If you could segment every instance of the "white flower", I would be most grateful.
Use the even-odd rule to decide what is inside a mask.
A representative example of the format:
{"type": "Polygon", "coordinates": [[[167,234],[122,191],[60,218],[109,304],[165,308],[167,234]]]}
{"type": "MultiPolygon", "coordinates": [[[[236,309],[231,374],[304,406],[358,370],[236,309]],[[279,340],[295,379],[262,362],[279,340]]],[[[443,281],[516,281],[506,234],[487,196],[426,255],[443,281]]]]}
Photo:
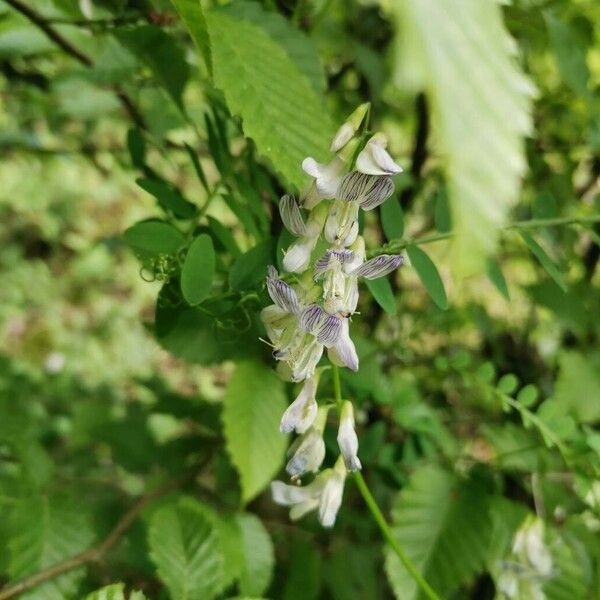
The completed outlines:
{"type": "Polygon", "coordinates": [[[387,140],[383,134],[377,133],[369,139],[365,147],[359,154],[357,158],[356,165],[357,170],[362,173],[372,175],[394,175],[402,172],[402,168],[397,164],[393,160],[386,149],[387,145],[387,140]]]}
{"type": "Polygon", "coordinates": [[[318,406],[316,400],[316,394],[319,376],[317,374],[306,380],[300,392],[296,398],[283,414],[280,425],[280,431],[283,433],[288,433],[295,430],[299,434],[305,433],[313,424],[317,415],[318,406]]]}
{"type": "Polygon", "coordinates": [[[369,175],[354,171],[344,176],[338,188],[336,198],[330,210],[325,226],[325,237],[330,243],[346,247],[354,243],[358,234],[358,209],[369,210],[378,206],[391,196],[394,190],[393,181],[388,177],[369,175]]]}
{"type": "Polygon", "coordinates": [[[350,401],[344,401],[342,406],[337,438],[338,445],[341,451],[345,466],[348,471],[354,471],[361,470],[361,463],[357,456],[358,448],[358,440],[355,429],[353,406],[350,401]]]}
{"type": "Polygon", "coordinates": [[[348,319],[343,319],[339,337],[335,344],[328,349],[328,356],[331,362],[338,366],[344,366],[356,372],[359,367],[359,359],[354,344],[349,335],[349,326],[348,319]]]}
{"type": "Polygon", "coordinates": [[[342,501],[346,472],[343,462],[338,459],[335,466],[328,475],[319,500],[319,520],[322,526],[327,527],[333,527],[342,501]]]}
{"type": "Polygon", "coordinates": [[[538,575],[545,576],[549,575],[552,570],[552,558],[548,549],[544,543],[544,525],[542,520],[535,517],[531,517],[526,520],[515,536],[512,549],[513,553],[526,562],[536,571],[538,575]]]}
{"type": "Polygon", "coordinates": [[[297,520],[309,512],[318,508],[321,495],[323,489],[327,478],[327,471],[323,471],[310,484],[305,486],[289,485],[279,481],[275,481],[271,483],[271,490],[273,501],[280,505],[291,507],[290,516],[291,520],[297,520]]]}
{"type": "Polygon", "coordinates": [[[285,195],[280,201],[279,207],[282,220],[287,229],[299,237],[286,251],[283,260],[283,265],[286,271],[296,273],[305,271],[309,266],[311,254],[317,242],[324,225],[327,214],[326,207],[316,207],[311,213],[306,224],[303,219],[298,206],[293,196],[285,195]]]}
{"type": "Polygon", "coordinates": [[[288,453],[289,460],[286,466],[286,470],[292,478],[297,478],[306,473],[311,472],[317,472],[323,462],[325,455],[325,444],[323,438],[323,432],[327,415],[327,407],[318,408],[318,413],[314,425],[308,431],[298,438],[295,441],[290,447],[288,453]]]}
{"type": "Polygon", "coordinates": [[[302,203],[304,207],[310,209],[317,205],[322,199],[331,199],[335,197],[339,186],[341,182],[343,172],[345,168],[345,162],[340,156],[335,156],[333,160],[326,165],[317,162],[314,158],[310,157],[305,158],[302,163],[302,169],[309,175],[314,178],[314,182],[302,199],[302,203]]]}
{"type": "Polygon", "coordinates": [[[270,265],[268,270],[267,289],[275,304],[262,310],[261,317],[273,346],[273,357],[288,363],[293,381],[301,381],[313,375],[325,347],[329,348],[336,343],[341,332],[343,319],[328,313],[316,304],[302,305],[293,287],[279,278],[276,269],[270,265]]]}

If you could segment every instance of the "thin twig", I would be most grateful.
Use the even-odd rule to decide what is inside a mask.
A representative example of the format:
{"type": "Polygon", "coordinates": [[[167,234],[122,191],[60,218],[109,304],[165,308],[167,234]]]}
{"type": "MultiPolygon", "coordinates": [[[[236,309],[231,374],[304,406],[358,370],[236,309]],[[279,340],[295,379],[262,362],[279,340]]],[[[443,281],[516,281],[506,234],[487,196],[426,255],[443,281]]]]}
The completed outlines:
{"type": "Polygon", "coordinates": [[[143,496],[127,511],[108,535],[100,544],[74,556],[70,557],[0,590],[0,600],[7,600],[35,587],[44,582],[52,579],[66,572],[91,563],[100,562],[109,551],[128,530],[148,503],[178,488],[184,483],[192,479],[202,467],[204,463],[191,471],[173,480],[172,480],[143,496]]]}
{"type": "MultiPolygon", "coordinates": [[[[20,0],[5,0],[7,4],[27,18],[44,33],[52,41],[67,54],[71,56],[81,64],[87,67],[93,67],[93,61],[89,56],[80,50],[53,27],[44,16],[28,5],[20,0]]],[[[118,86],[113,86],[112,88],[131,120],[140,128],[146,130],[147,128],[144,119],[131,98],[118,86]]]]}

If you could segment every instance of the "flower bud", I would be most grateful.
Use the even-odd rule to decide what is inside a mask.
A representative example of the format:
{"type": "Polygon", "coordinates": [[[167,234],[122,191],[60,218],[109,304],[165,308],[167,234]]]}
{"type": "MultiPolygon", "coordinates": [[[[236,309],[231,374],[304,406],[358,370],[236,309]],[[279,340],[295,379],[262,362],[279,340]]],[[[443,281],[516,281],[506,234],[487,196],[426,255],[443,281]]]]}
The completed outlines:
{"type": "Polygon", "coordinates": [[[345,466],[348,471],[354,471],[361,470],[361,463],[357,456],[358,448],[358,439],[355,430],[355,424],[354,419],[353,406],[350,401],[345,401],[342,406],[339,426],[337,438],[338,445],[342,453],[345,466]]]}
{"type": "Polygon", "coordinates": [[[299,434],[305,433],[313,424],[317,415],[318,407],[316,400],[316,392],[318,384],[319,375],[316,375],[306,380],[298,396],[283,414],[280,425],[280,431],[283,433],[288,433],[295,430],[299,434]]]}
{"type": "Polygon", "coordinates": [[[319,502],[319,520],[322,526],[327,527],[333,527],[342,501],[346,472],[343,462],[339,458],[333,469],[328,472],[319,502]]]}
{"type": "Polygon", "coordinates": [[[325,444],[322,436],[327,415],[327,408],[323,407],[318,410],[316,419],[314,425],[291,445],[287,455],[291,457],[286,466],[286,470],[291,477],[295,478],[299,477],[305,473],[318,471],[325,457],[325,444]]]}

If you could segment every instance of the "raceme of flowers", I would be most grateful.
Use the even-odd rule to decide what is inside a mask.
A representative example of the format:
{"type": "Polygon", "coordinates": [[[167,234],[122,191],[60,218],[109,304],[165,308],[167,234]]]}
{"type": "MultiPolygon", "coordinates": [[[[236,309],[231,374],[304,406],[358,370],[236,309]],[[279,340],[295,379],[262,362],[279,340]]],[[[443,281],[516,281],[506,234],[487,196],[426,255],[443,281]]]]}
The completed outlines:
{"type": "Polygon", "coordinates": [[[317,392],[322,369],[317,367],[326,349],[329,360],[335,365],[358,371],[359,361],[350,333],[349,323],[357,308],[360,279],[374,279],[388,274],[404,263],[401,255],[381,255],[367,261],[364,240],[359,233],[359,210],[369,211],[386,201],[395,192],[391,176],[402,171],[387,152],[385,137],[379,133],[372,136],[358,153],[360,141],[357,135],[369,107],[363,104],[344,123],[332,140],[331,151],[336,154],[328,165],[320,164],[310,157],[303,160],[302,169],[314,179],[298,202],[292,195],[285,195],[280,199],[279,209],[283,224],[296,238],[284,255],[283,266],[287,274],[282,277],[272,265],[268,270],[266,285],[273,304],[263,309],[261,316],[271,343],[280,375],[286,380],[303,383],[299,394],[282,416],[280,428],[283,433],[295,432],[298,436],[290,447],[286,469],[292,480],[292,485],[276,480],[271,487],[274,502],[290,507],[290,517],[295,520],[316,509],[321,523],[328,528],[334,524],[341,502],[347,472],[361,470],[352,402],[344,401],[338,406],[339,422],[337,441],[341,453],[333,468],[320,470],[325,456],[323,433],[331,405],[318,405],[317,392]],[[319,241],[324,239],[330,246],[319,256],[314,254],[319,241]],[[299,486],[300,478],[311,473],[317,474],[308,485],[299,486]]]}

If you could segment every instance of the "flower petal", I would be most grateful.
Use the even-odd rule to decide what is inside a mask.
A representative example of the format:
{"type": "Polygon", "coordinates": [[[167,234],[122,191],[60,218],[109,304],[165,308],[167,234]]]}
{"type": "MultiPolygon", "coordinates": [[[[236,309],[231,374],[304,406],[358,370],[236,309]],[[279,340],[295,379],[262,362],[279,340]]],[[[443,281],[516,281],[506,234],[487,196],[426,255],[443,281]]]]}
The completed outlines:
{"type": "Polygon", "coordinates": [[[328,477],[320,497],[319,508],[319,520],[324,527],[333,527],[340,507],[342,502],[344,486],[345,476],[339,472],[337,468],[328,477]]]}
{"type": "Polygon", "coordinates": [[[306,235],[306,225],[294,196],[287,194],[280,199],[279,208],[281,218],[285,226],[289,231],[298,236],[302,236],[306,235]]]}
{"type": "Polygon", "coordinates": [[[289,433],[294,430],[300,434],[305,433],[313,424],[317,415],[318,407],[315,397],[316,395],[316,377],[312,377],[306,380],[298,396],[286,410],[283,415],[280,424],[280,431],[283,433],[289,433]]]}
{"type": "Polygon", "coordinates": [[[348,319],[342,319],[341,328],[337,342],[333,346],[328,349],[328,356],[333,363],[339,366],[344,366],[356,372],[359,367],[359,359],[354,344],[349,335],[349,326],[348,319]]]}
{"type": "Polygon", "coordinates": [[[299,312],[300,307],[297,295],[294,289],[289,284],[278,278],[277,272],[274,267],[269,266],[267,280],[267,289],[271,298],[276,305],[289,312],[295,314],[299,312]]]}
{"type": "Polygon", "coordinates": [[[338,249],[330,248],[315,262],[314,269],[314,278],[316,279],[332,267],[332,261],[336,261],[342,265],[352,262],[355,258],[355,254],[351,250],[345,249],[338,249]]]}
{"type": "Polygon", "coordinates": [[[340,422],[337,436],[337,440],[347,471],[354,471],[361,470],[361,463],[357,456],[358,448],[358,438],[356,434],[352,402],[345,401],[342,406],[340,422]]]}
{"type": "Polygon", "coordinates": [[[378,278],[388,274],[403,264],[404,260],[403,255],[380,255],[372,259],[371,259],[352,271],[351,274],[358,277],[362,277],[369,280],[378,278]]]}
{"type": "Polygon", "coordinates": [[[394,185],[391,179],[386,176],[379,176],[364,174],[356,171],[352,171],[343,178],[338,190],[338,198],[348,202],[357,202],[365,210],[369,210],[379,205],[392,195],[394,191],[394,185]]]}
{"type": "Polygon", "coordinates": [[[301,311],[299,322],[301,328],[315,336],[320,343],[329,348],[337,342],[342,326],[342,319],[334,315],[329,314],[317,304],[312,304],[301,311]]]}
{"type": "Polygon", "coordinates": [[[382,134],[375,134],[367,143],[364,149],[359,153],[356,163],[356,167],[359,172],[372,175],[394,175],[402,172],[402,168],[395,162],[386,150],[387,142],[385,138],[382,134]]]}
{"type": "Polygon", "coordinates": [[[283,265],[286,271],[293,273],[299,273],[303,272],[309,267],[312,251],[318,240],[318,238],[302,237],[292,244],[285,253],[283,259],[283,265]]]}

